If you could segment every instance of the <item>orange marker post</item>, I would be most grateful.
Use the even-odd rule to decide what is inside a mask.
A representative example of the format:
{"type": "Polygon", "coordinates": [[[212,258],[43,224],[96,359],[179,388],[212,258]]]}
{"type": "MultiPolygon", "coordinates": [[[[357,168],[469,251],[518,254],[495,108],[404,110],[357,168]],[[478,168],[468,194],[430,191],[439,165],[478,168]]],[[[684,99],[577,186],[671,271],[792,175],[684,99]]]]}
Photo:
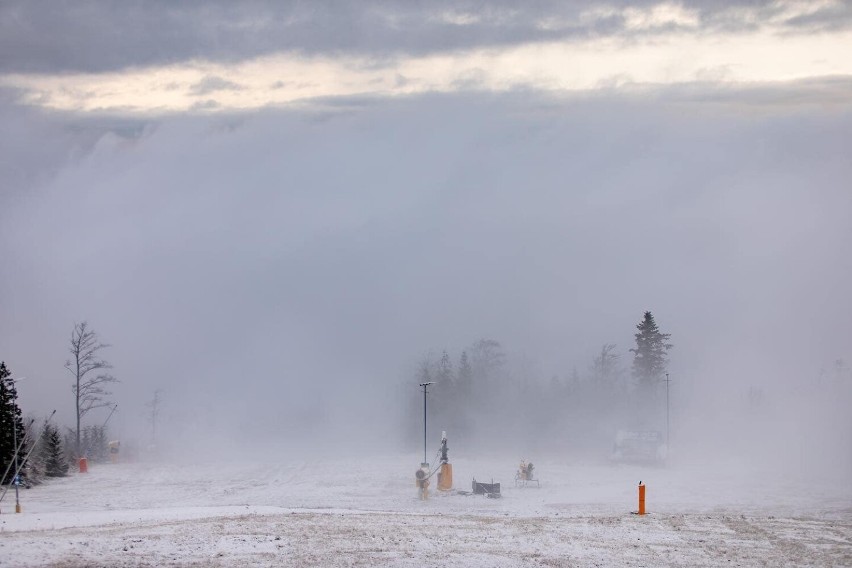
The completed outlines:
{"type": "Polygon", "coordinates": [[[85,457],[81,457],[83,458],[79,458],[78,464],[78,468],[80,473],[87,473],[88,471],[87,458],[85,457]]]}
{"type": "Polygon", "coordinates": [[[645,506],[645,485],[640,483],[638,487],[639,495],[639,502],[638,515],[646,515],[645,506]]]}

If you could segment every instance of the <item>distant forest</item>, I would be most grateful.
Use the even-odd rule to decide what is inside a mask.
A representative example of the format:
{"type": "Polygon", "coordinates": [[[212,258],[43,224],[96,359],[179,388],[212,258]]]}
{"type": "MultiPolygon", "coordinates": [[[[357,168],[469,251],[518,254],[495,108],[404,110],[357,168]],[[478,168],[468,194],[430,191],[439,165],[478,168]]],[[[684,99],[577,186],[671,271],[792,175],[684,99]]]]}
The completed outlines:
{"type": "MultiPolygon", "coordinates": [[[[416,378],[417,384],[429,383],[427,403],[428,435],[427,444],[439,442],[441,430],[447,430],[450,442],[494,451],[508,445],[517,451],[532,451],[548,447],[594,454],[609,446],[617,429],[661,430],[665,423],[665,387],[670,335],[660,331],[651,312],[646,312],[635,333],[636,344],[629,349],[620,349],[614,344],[604,344],[584,368],[575,368],[563,376],[553,376],[547,383],[535,380],[510,362],[502,344],[495,339],[481,339],[454,356],[445,350],[439,354],[429,353],[418,363],[416,378]]],[[[423,437],[423,392],[411,390],[406,415],[406,438],[413,442],[423,437]]]]}

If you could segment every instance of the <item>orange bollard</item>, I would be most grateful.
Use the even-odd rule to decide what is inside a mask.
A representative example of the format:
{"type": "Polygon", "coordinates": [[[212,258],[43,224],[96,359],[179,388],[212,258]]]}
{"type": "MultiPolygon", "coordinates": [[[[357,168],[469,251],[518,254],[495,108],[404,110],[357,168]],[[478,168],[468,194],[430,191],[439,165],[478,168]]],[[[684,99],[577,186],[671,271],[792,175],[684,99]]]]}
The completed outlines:
{"type": "Polygon", "coordinates": [[[638,515],[646,515],[645,506],[645,485],[640,483],[638,487],[639,491],[639,504],[638,515]]]}
{"type": "Polygon", "coordinates": [[[82,456],[79,460],[78,465],[80,474],[81,473],[87,473],[88,471],[87,462],[87,458],[82,456]]]}

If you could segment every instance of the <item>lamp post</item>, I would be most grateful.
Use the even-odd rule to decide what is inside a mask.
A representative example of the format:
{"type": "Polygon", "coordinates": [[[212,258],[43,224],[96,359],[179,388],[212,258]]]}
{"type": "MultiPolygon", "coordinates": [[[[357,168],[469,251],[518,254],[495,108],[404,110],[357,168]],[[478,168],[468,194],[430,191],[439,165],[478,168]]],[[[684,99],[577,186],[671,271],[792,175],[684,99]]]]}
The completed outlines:
{"type": "Polygon", "coordinates": [[[423,388],[424,406],[424,459],[422,465],[428,467],[427,456],[427,423],[426,404],[427,386],[435,383],[433,382],[425,382],[418,385],[423,388]]]}
{"type": "MultiPolygon", "coordinates": [[[[20,514],[21,510],[19,499],[19,479],[17,474],[12,478],[12,482],[15,486],[15,498],[16,502],[15,507],[15,512],[20,514]]],[[[17,441],[17,416],[13,414],[12,418],[13,432],[13,448],[17,449],[18,446],[17,441]]],[[[18,463],[17,452],[14,457],[14,472],[18,472],[18,463]]],[[[21,377],[16,379],[12,378],[8,378],[13,385],[20,381],[25,379],[27,377],[21,377]]],[[[15,397],[17,400],[17,386],[15,386],[15,397]]]]}

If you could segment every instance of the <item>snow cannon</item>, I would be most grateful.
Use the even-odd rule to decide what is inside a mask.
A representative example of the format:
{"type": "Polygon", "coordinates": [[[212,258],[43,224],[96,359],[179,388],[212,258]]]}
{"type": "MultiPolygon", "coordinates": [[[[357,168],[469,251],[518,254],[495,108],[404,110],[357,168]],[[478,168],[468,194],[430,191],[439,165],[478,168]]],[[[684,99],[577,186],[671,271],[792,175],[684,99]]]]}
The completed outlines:
{"type": "Polygon", "coordinates": [[[534,466],[532,462],[528,462],[523,458],[515,475],[515,487],[526,487],[534,484],[538,487],[540,487],[540,481],[534,476],[534,466]]]}
{"type": "Polygon", "coordinates": [[[418,490],[419,497],[422,501],[428,499],[429,478],[430,476],[428,469],[428,464],[424,463],[415,473],[416,483],[418,490]]]}
{"type": "Polygon", "coordinates": [[[453,485],[452,470],[452,466],[448,461],[447,452],[448,452],[446,431],[442,432],[441,453],[441,465],[438,474],[438,489],[441,491],[451,491],[453,485]]]}
{"type": "Polygon", "coordinates": [[[110,462],[112,463],[116,463],[119,461],[120,441],[116,440],[108,442],[110,462]]]}

